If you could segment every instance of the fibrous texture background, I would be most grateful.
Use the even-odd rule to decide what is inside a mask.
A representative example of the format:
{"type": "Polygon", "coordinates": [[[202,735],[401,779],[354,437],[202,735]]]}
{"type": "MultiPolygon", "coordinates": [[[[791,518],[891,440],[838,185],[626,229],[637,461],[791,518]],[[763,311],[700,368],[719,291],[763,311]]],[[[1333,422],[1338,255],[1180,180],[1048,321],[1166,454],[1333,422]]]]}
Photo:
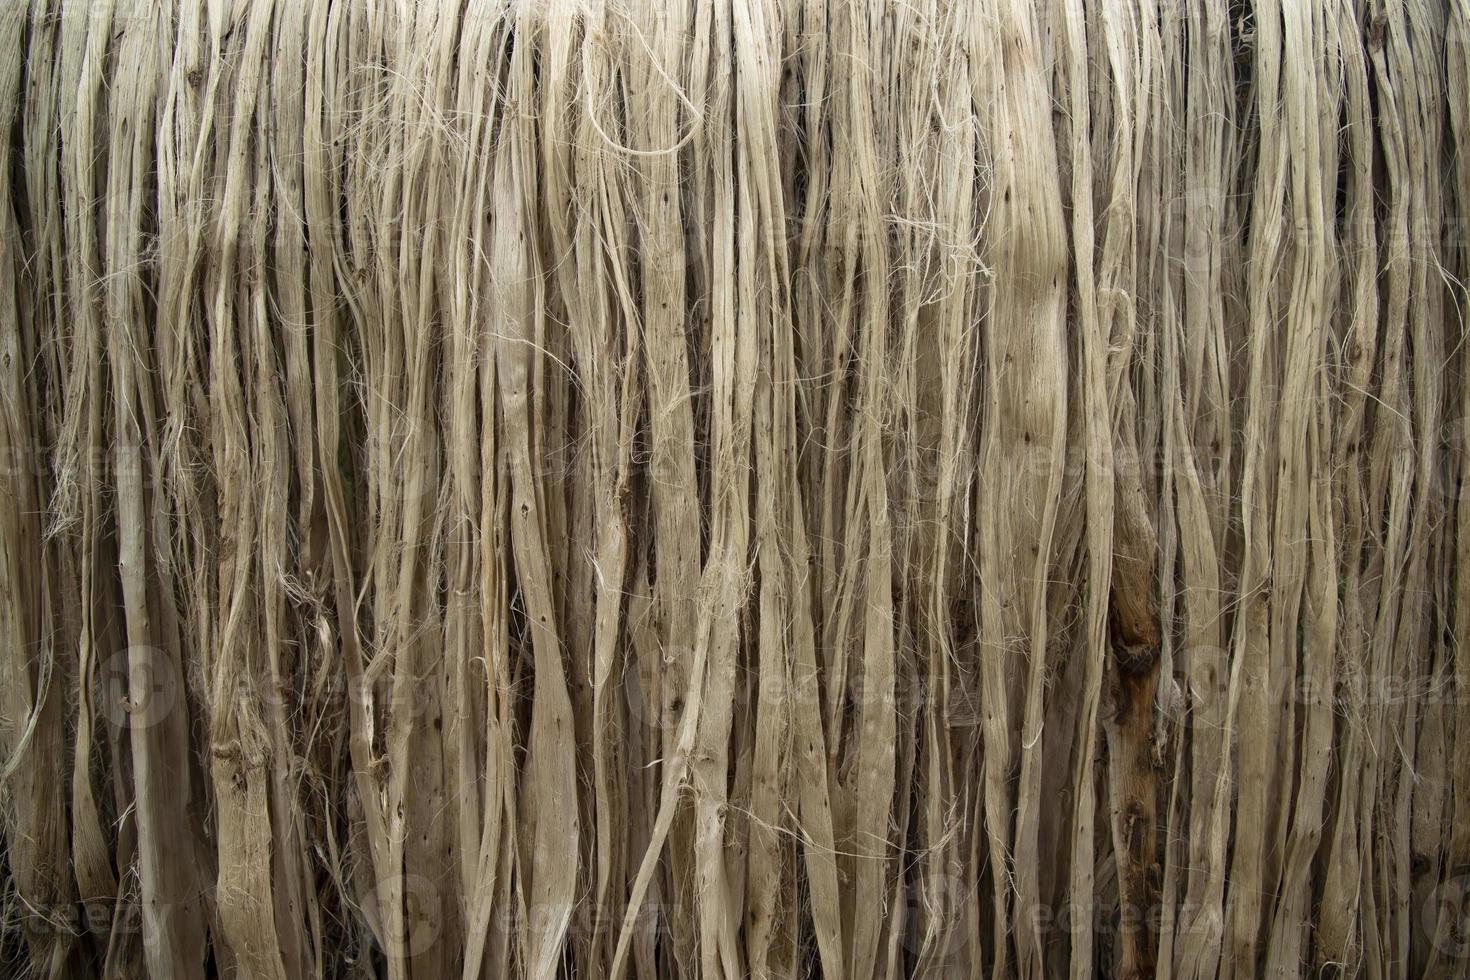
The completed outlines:
{"type": "Polygon", "coordinates": [[[0,8],[0,532],[0,774],[3,778],[3,974],[60,977],[1048,977],[1465,976],[1470,858],[1470,349],[1465,342],[1470,13],[1462,0],[1232,2],[843,0],[8,0],[0,8]]]}

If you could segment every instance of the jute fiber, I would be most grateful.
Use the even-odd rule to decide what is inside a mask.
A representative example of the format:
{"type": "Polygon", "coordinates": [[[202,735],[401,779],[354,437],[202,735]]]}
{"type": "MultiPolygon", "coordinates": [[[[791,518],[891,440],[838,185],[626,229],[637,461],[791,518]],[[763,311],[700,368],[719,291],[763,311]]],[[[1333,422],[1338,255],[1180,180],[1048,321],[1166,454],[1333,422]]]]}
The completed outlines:
{"type": "Polygon", "coordinates": [[[1046,978],[1465,977],[1470,969],[1470,260],[1470,5],[1440,0],[2,0],[0,16],[0,975],[64,978],[1046,978]]]}

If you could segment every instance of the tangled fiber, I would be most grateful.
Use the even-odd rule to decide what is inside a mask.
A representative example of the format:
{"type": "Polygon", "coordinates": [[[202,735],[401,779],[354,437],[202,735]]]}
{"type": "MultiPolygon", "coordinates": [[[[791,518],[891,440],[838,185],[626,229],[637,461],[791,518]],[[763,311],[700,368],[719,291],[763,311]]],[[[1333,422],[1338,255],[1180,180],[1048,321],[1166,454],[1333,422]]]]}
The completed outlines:
{"type": "Polygon", "coordinates": [[[1465,976],[1470,952],[1470,347],[1465,342],[1470,125],[1466,0],[1150,1],[1134,0],[7,0],[0,8],[0,373],[0,730],[4,880],[0,974],[51,977],[724,978],[1465,976]]]}

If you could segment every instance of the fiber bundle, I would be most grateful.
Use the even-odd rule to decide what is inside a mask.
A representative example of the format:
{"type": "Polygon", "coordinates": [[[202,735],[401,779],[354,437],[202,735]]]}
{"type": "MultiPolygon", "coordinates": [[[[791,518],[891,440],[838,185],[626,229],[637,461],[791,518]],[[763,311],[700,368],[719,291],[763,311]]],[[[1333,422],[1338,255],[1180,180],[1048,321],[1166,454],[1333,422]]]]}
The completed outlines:
{"type": "Polygon", "coordinates": [[[0,974],[45,977],[449,978],[1464,977],[1470,958],[1470,345],[1466,344],[1470,9],[1463,0],[1107,0],[5,0],[0,18],[0,798],[0,974]]]}

